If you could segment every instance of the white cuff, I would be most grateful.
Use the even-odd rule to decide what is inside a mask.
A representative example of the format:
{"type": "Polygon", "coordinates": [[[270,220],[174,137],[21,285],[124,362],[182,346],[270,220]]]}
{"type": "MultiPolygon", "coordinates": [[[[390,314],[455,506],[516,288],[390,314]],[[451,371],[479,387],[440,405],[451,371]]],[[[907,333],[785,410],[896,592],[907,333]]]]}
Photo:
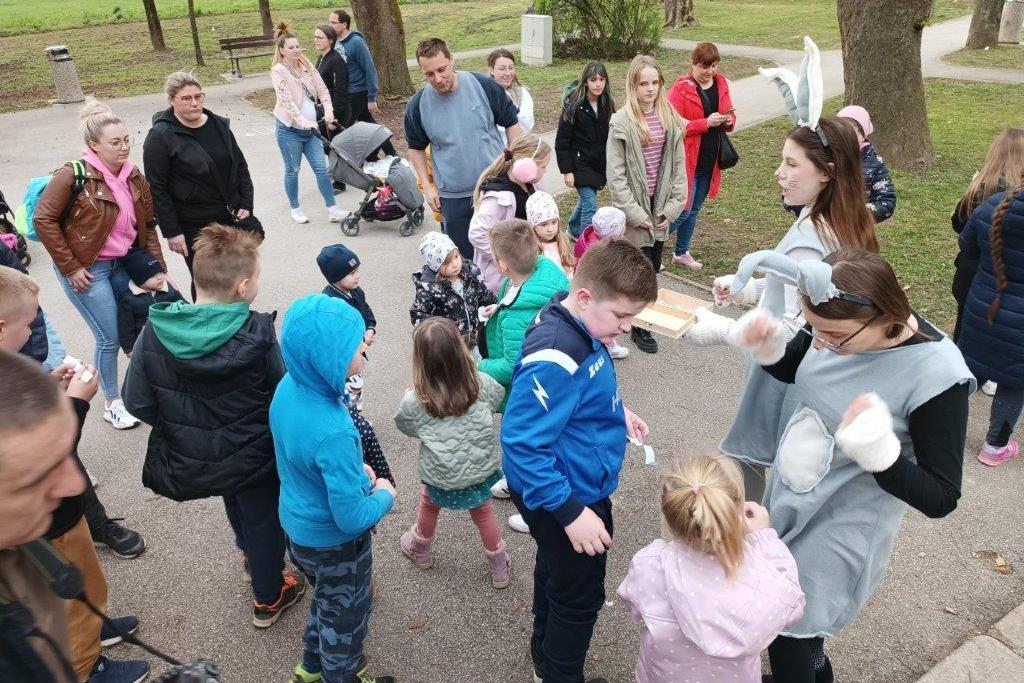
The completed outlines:
{"type": "Polygon", "coordinates": [[[837,430],[835,438],[843,453],[856,462],[865,470],[872,473],[884,471],[895,463],[901,452],[901,444],[893,429],[892,418],[887,404],[875,393],[866,394],[875,403],[870,407],[859,414],[852,422],[837,430]]]}
{"type": "Polygon", "coordinates": [[[760,309],[755,309],[746,313],[736,321],[729,333],[729,344],[750,352],[755,361],[764,366],[775,364],[784,357],[787,343],[785,326],[779,321],[766,312],[760,309]],[[775,326],[773,331],[764,342],[755,346],[746,345],[743,341],[747,328],[756,319],[767,319],[774,322],[775,326]]]}
{"type": "Polygon", "coordinates": [[[700,346],[722,345],[728,343],[730,331],[735,323],[733,319],[713,312],[702,306],[694,311],[697,321],[686,333],[684,338],[687,342],[700,346]]]}

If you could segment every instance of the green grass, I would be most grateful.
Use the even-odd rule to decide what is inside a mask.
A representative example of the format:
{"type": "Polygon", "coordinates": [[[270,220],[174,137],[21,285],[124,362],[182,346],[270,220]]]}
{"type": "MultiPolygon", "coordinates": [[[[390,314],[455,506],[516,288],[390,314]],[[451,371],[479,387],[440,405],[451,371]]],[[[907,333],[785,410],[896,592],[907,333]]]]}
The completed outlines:
{"type": "Polygon", "coordinates": [[[964,49],[943,57],[943,61],[953,64],[974,67],[1000,68],[1024,71],[1024,46],[1001,45],[987,50],[974,50],[964,49]]]}
{"type": "MultiPolygon", "coordinates": [[[[835,0],[699,0],[695,3],[695,14],[702,24],[695,28],[666,30],[665,35],[679,38],[735,44],[801,49],[804,35],[810,35],[822,49],[840,48],[839,31],[835,0]]],[[[973,0],[934,0],[932,22],[936,23],[971,13],[973,9],[973,0]]]]}
{"type": "MultiPolygon", "coordinates": [[[[144,22],[119,23],[54,32],[25,34],[0,38],[0,72],[5,76],[0,85],[0,113],[44,106],[56,95],[43,49],[48,45],[65,44],[69,46],[85,91],[100,97],[116,97],[161,91],[165,75],[175,70],[195,67],[188,21],[180,18],[163,21],[163,31],[170,53],[156,53],[151,50],[144,22]]],[[[438,12],[434,5],[412,4],[403,6],[403,16],[407,32],[407,47],[413,51],[418,41],[431,35],[445,35],[453,50],[466,50],[518,41],[519,17],[526,5],[526,0],[497,4],[483,0],[473,1],[449,4],[451,12],[438,12]],[[471,28],[461,17],[474,16],[477,23],[471,28]]],[[[219,75],[229,71],[228,63],[217,42],[219,38],[260,34],[259,13],[253,12],[202,17],[197,21],[207,66],[195,70],[201,81],[211,83],[219,81],[219,75]]],[[[315,25],[324,19],[323,8],[275,12],[275,16],[292,20],[294,30],[308,50],[312,50],[312,33],[315,25]]],[[[271,62],[268,57],[243,60],[243,70],[251,74],[268,70],[271,62]]]]}

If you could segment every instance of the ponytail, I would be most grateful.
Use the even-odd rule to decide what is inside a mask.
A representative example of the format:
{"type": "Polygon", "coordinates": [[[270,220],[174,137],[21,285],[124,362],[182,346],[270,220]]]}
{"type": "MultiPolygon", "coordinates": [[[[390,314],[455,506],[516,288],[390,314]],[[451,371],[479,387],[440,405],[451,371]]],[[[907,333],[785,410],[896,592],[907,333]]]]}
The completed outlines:
{"type": "Polygon", "coordinates": [[[86,144],[99,142],[104,128],[109,125],[123,123],[122,119],[114,114],[109,107],[91,96],[87,96],[79,113],[80,125],[86,144]]]}
{"type": "Polygon", "coordinates": [[[987,316],[989,324],[993,324],[1001,304],[1001,293],[1006,290],[1008,283],[1003,256],[1003,244],[1002,225],[1004,216],[1010,205],[1014,200],[1024,189],[1024,178],[1020,178],[1012,188],[1008,189],[993,214],[990,235],[990,252],[996,285],[996,294],[988,309],[987,316]]]}
{"type": "Polygon", "coordinates": [[[521,159],[546,160],[550,157],[551,147],[534,134],[526,134],[515,140],[507,149],[503,150],[487,168],[480,175],[473,194],[473,201],[474,209],[479,208],[481,187],[486,180],[509,174],[514,163],[521,159]]]}

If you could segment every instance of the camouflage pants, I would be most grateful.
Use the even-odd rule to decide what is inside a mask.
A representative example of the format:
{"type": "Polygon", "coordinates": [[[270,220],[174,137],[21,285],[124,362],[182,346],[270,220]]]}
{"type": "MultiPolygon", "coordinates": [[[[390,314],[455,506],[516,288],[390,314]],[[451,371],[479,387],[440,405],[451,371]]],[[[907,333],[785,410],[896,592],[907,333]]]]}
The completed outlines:
{"type": "Polygon", "coordinates": [[[370,532],[366,532],[355,540],[328,548],[310,548],[290,542],[289,547],[292,562],[304,574],[313,590],[306,630],[303,639],[303,667],[310,672],[320,671],[323,683],[342,683],[349,680],[356,672],[362,652],[372,605],[371,577],[372,573],[372,549],[370,532]]]}

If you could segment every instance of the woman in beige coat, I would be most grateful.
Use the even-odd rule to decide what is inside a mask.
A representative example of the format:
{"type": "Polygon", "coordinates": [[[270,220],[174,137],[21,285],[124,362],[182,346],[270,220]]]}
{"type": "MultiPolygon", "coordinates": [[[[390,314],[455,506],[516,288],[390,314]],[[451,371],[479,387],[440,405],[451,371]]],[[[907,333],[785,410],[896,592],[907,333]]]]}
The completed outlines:
{"type": "MultiPolygon", "coordinates": [[[[668,103],[664,95],[664,77],[656,60],[650,56],[639,55],[632,60],[627,75],[627,105],[611,117],[607,148],[607,182],[613,204],[627,215],[625,237],[638,246],[650,258],[655,272],[660,271],[664,245],[669,227],[683,211],[686,203],[687,185],[683,144],[685,123],[668,103]]],[[[634,327],[630,335],[638,348],[648,353],[655,353],[659,347],[650,332],[634,327]]]]}

